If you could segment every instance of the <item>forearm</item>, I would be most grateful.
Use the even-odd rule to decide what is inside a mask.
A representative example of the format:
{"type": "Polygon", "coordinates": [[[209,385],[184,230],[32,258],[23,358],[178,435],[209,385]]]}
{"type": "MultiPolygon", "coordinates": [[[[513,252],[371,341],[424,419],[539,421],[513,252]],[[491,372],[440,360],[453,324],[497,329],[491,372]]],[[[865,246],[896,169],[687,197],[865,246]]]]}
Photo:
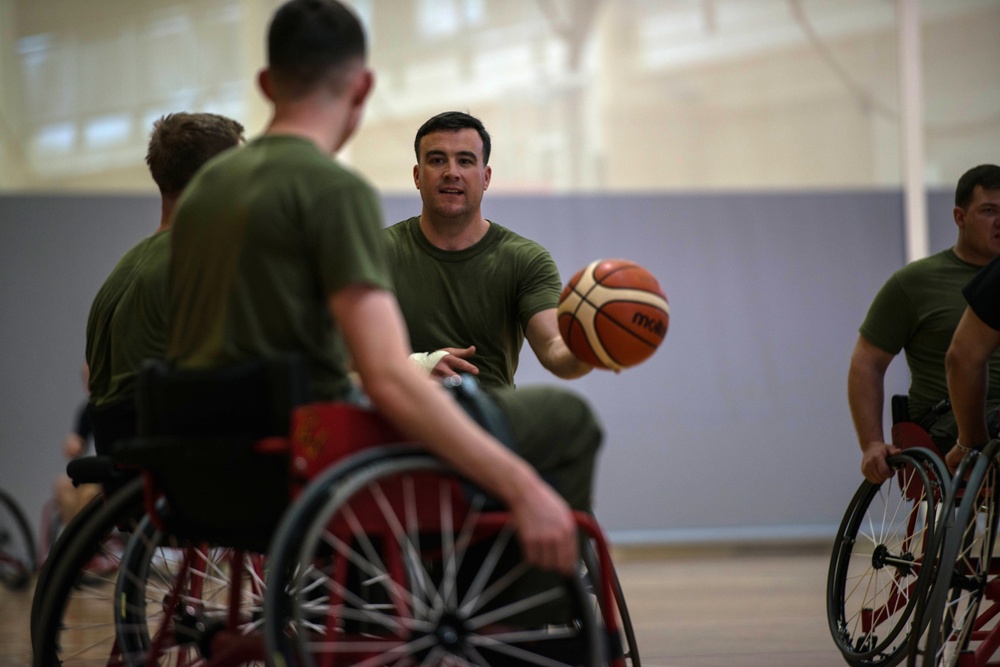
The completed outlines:
{"type": "Polygon", "coordinates": [[[1000,347],[1000,332],[987,325],[968,307],[957,325],[946,358],[946,373],[949,395],[958,427],[958,440],[965,447],[978,447],[988,441],[988,434],[985,416],[990,355],[1000,347]]]}
{"type": "Polygon", "coordinates": [[[970,357],[960,349],[953,348],[948,354],[946,366],[950,400],[958,428],[958,442],[967,447],[981,447],[989,438],[985,416],[988,381],[988,365],[970,357]]]}
{"type": "Polygon", "coordinates": [[[861,449],[865,451],[872,443],[885,443],[883,423],[884,397],[883,374],[874,369],[852,362],[848,380],[848,400],[853,422],[861,449]]]}
{"type": "Polygon", "coordinates": [[[431,380],[408,359],[409,350],[402,318],[391,296],[381,291],[358,287],[341,291],[331,299],[331,311],[338,322],[368,395],[381,413],[406,436],[422,444],[486,490],[510,505],[520,502],[522,492],[538,478],[530,466],[475,424],[447,394],[438,382],[431,380]],[[379,328],[365,327],[364,322],[380,322],[379,328]]]}
{"type": "Polygon", "coordinates": [[[592,366],[579,360],[567,347],[561,337],[552,341],[544,353],[538,355],[540,361],[545,368],[561,379],[575,379],[587,374],[592,370],[592,366]]]}
{"type": "Polygon", "coordinates": [[[512,453],[475,424],[447,394],[439,383],[424,377],[416,368],[406,366],[378,374],[374,380],[366,381],[366,390],[378,410],[403,433],[452,465],[461,473],[510,506],[520,502],[523,489],[537,476],[527,463],[512,453]]]}
{"type": "Polygon", "coordinates": [[[574,379],[589,373],[593,367],[589,364],[580,360],[571,352],[563,339],[559,329],[556,308],[551,308],[539,312],[532,316],[527,325],[525,332],[526,339],[542,365],[546,369],[562,379],[574,379]]]}

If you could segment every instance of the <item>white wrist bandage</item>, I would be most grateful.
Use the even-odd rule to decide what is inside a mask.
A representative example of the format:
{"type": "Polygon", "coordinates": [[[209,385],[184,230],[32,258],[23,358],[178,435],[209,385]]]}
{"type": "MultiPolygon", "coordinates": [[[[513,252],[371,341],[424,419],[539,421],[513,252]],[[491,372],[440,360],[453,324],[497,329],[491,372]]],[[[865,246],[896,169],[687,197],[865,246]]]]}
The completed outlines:
{"type": "Polygon", "coordinates": [[[440,360],[449,353],[444,350],[435,350],[437,351],[427,353],[423,352],[417,352],[410,355],[409,358],[418,368],[429,374],[440,360]]]}

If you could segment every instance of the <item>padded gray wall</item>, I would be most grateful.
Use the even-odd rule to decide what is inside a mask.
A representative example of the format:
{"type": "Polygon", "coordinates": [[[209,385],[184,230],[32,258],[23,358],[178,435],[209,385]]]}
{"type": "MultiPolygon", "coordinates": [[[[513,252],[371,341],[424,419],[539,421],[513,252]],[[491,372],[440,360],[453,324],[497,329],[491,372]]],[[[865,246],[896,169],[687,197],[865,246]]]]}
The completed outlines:
{"type": "MultiPolygon", "coordinates": [[[[563,383],[587,396],[603,420],[607,434],[597,482],[596,510],[604,527],[619,542],[830,536],[860,479],[858,454],[846,402],[846,370],[859,324],[874,293],[890,273],[903,264],[902,196],[896,191],[836,193],[597,195],[535,196],[487,195],[486,216],[549,247],[565,279],[597,257],[624,257],[641,263],[659,277],[671,303],[671,324],[664,346],[645,364],[620,374],[597,372],[568,384],[550,377],[525,348],[518,383],[563,383]]],[[[157,226],[158,199],[139,196],[0,196],[0,374],[0,485],[20,499],[36,522],[56,473],[63,467],[60,443],[83,396],[77,373],[83,358],[85,321],[93,295],[122,253],[157,226]]],[[[954,242],[949,193],[935,193],[930,199],[933,251],[954,242]]],[[[420,211],[416,194],[385,197],[386,221],[393,222],[420,211]]],[[[901,360],[890,369],[889,392],[904,392],[908,381],[901,360]]]]}

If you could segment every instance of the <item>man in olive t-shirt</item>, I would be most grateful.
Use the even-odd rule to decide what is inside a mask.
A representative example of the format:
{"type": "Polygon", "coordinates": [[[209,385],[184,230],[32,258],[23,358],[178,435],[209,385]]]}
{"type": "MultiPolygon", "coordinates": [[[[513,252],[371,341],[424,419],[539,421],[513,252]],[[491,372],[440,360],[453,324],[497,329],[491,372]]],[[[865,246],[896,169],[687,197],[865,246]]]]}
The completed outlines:
{"type": "Polygon", "coordinates": [[[576,526],[570,508],[589,505],[590,483],[602,431],[583,400],[561,389],[545,392],[546,401],[511,391],[501,407],[510,419],[517,454],[477,425],[440,386],[413,366],[404,323],[390,286],[378,200],[371,186],[330,158],[355,133],[375,78],[366,63],[366,41],[361,23],[349,8],[335,0],[288,0],[275,12],[268,30],[268,63],[257,79],[273,111],[263,136],[200,172],[179,203],[174,223],[168,360],[178,367],[210,368],[281,352],[300,353],[309,365],[315,398],[336,398],[348,391],[347,357],[376,410],[406,437],[420,443],[509,508],[525,560],[538,567],[575,575],[578,553],[576,526]],[[522,441],[548,442],[548,449],[530,448],[545,456],[530,461],[518,455],[522,441]],[[547,479],[571,477],[575,483],[560,496],[547,479]]]}
{"type": "MultiPolygon", "coordinates": [[[[243,137],[243,126],[236,121],[216,114],[180,112],[166,115],[155,122],[149,143],[146,160],[161,195],[161,214],[158,227],[153,235],[141,241],[124,255],[96,294],[89,313],[86,332],[86,361],[89,373],[88,385],[91,416],[119,403],[128,403],[133,393],[136,374],[142,361],[148,358],[163,359],[166,349],[168,309],[168,272],[172,215],[177,201],[190,180],[205,162],[226,150],[237,146],[243,137]]],[[[95,424],[95,441],[99,454],[111,443],[104,442],[104,424],[95,424]]]]}
{"type": "Polygon", "coordinates": [[[426,121],[417,131],[414,144],[417,163],[413,168],[414,182],[422,197],[422,214],[387,228],[386,235],[395,289],[419,362],[435,376],[442,377],[462,372],[475,373],[485,387],[513,386],[521,346],[526,338],[542,365],[564,380],[582,376],[593,368],[572,355],[559,333],[556,312],[561,283],[554,261],[542,246],[482,217],[481,201],[491,179],[490,136],[480,120],[468,114],[454,111],[439,114],[426,121]]]}
{"type": "MultiPolygon", "coordinates": [[[[965,306],[960,290],[981,268],[1000,252],[1000,232],[989,214],[987,192],[1000,186],[1000,166],[981,165],[966,172],[960,179],[956,188],[953,216],[958,229],[958,239],[953,248],[909,264],[892,275],[877,295],[862,326],[852,357],[848,379],[848,399],[863,456],[861,468],[866,479],[878,484],[892,475],[885,458],[898,450],[885,442],[883,430],[884,375],[892,359],[903,349],[910,371],[909,418],[927,429],[938,446],[944,453],[953,446],[957,433],[953,414],[946,407],[940,412],[933,409],[948,397],[945,375],[945,354],[965,306]]],[[[994,406],[1000,399],[1000,362],[994,365],[991,396],[994,406]]]]}

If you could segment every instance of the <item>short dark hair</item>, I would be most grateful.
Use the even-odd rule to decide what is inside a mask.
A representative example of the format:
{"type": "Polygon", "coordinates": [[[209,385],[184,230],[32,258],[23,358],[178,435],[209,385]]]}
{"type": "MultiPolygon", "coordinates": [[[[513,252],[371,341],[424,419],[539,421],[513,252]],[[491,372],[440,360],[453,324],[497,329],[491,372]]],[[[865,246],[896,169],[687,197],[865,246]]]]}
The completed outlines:
{"type": "Polygon", "coordinates": [[[223,151],[238,145],[243,138],[244,127],[238,122],[224,116],[210,113],[192,113],[180,112],[166,115],[155,121],[148,146],[146,161],[152,176],[162,194],[172,196],[180,194],[199,168],[208,160],[223,151]]]}
{"type": "Polygon", "coordinates": [[[363,28],[357,16],[347,7],[336,0],[289,0],[276,11],[269,26],[267,42],[268,65],[276,84],[284,94],[294,97],[301,95],[343,64],[366,57],[366,41],[363,28]]]}
{"type": "Polygon", "coordinates": [[[969,170],[962,175],[957,184],[955,195],[955,206],[964,210],[971,204],[976,186],[980,186],[984,190],[1000,190],[1000,167],[990,164],[982,164],[969,170]]]}
{"type": "Polygon", "coordinates": [[[463,129],[475,129],[481,137],[483,146],[483,158],[484,166],[488,165],[491,149],[491,139],[482,122],[477,118],[467,113],[455,111],[449,111],[438,114],[426,121],[417,131],[414,143],[415,154],[418,162],[420,161],[420,140],[428,134],[440,131],[457,132],[463,129]]]}

